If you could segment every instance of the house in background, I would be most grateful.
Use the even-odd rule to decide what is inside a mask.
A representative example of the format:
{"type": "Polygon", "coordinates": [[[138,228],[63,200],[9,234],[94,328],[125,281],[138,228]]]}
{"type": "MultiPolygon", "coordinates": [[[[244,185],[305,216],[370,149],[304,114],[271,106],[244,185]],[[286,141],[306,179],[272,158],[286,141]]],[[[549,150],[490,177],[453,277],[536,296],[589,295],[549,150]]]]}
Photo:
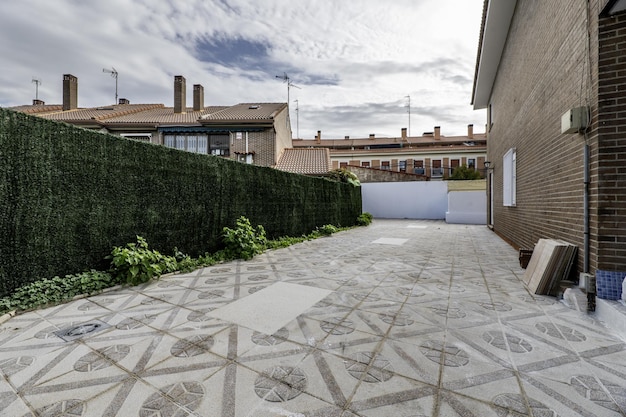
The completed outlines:
{"type": "Polygon", "coordinates": [[[441,134],[440,126],[435,127],[433,132],[429,132],[417,137],[408,137],[406,128],[402,128],[400,137],[378,138],[371,134],[368,138],[358,138],[352,139],[347,136],[343,139],[323,139],[320,130],[314,140],[293,139],[293,146],[297,149],[329,149],[332,169],[354,167],[359,167],[425,176],[429,179],[447,179],[456,167],[463,165],[485,172],[484,165],[486,154],[486,135],[473,133],[473,125],[468,125],[467,135],[447,137],[441,134]]]}
{"type": "Polygon", "coordinates": [[[487,109],[489,223],[493,230],[519,248],[532,248],[540,238],[562,239],[578,246],[578,271],[598,275],[609,273],[623,278],[626,274],[626,104],[626,0],[549,0],[541,1],[485,0],[472,98],[474,109],[487,109]]]}
{"type": "Polygon", "coordinates": [[[193,107],[187,107],[186,92],[186,79],[182,76],[174,76],[174,107],[166,107],[162,104],[131,104],[129,100],[121,98],[118,104],[92,108],[78,108],[78,79],[69,73],[63,76],[63,103],[59,105],[47,105],[39,100],[34,100],[32,105],[13,107],[12,109],[51,120],[61,121],[81,127],[196,153],[215,155],[261,166],[275,166],[284,149],[291,147],[291,127],[286,103],[242,103],[231,106],[204,106],[204,87],[198,83],[193,86],[193,107]]]}

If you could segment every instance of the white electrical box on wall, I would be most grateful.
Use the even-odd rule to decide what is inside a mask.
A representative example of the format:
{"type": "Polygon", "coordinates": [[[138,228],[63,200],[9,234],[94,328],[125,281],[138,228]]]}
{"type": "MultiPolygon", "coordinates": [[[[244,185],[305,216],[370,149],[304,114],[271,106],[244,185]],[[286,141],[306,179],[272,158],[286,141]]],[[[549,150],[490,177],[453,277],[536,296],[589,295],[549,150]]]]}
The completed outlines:
{"type": "Polygon", "coordinates": [[[573,108],[564,113],[561,118],[561,133],[565,133],[567,134],[574,133],[578,133],[583,131],[587,128],[589,119],[588,114],[589,112],[588,107],[585,106],[573,108]]]}

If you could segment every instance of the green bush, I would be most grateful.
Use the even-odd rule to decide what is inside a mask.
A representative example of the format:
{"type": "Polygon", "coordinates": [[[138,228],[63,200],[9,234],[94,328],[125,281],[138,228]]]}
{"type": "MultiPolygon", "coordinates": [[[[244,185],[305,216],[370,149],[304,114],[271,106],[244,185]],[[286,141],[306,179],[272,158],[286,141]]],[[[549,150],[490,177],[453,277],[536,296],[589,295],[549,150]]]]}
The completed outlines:
{"type": "Polygon", "coordinates": [[[149,249],[147,241],[140,236],[137,236],[137,243],[129,243],[124,247],[114,247],[110,255],[112,271],[111,272],[116,280],[132,285],[137,285],[159,277],[162,273],[173,272],[177,269],[177,263],[175,258],[163,255],[157,251],[149,249]]]}
{"type": "Polygon", "coordinates": [[[329,224],[327,224],[317,229],[320,235],[325,236],[329,236],[339,231],[339,230],[336,226],[329,224]]]}
{"type": "Polygon", "coordinates": [[[237,219],[235,230],[224,226],[223,233],[223,240],[226,246],[225,251],[227,256],[234,259],[242,259],[246,260],[251,259],[257,254],[261,253],[265,250],[267,241],[265,229],[262,225],[258,225],[256,229],[252,227],[250,221],[246,217],[242,216],[237,219]]]}
{"type": "Polygon", "coordinates": [[[109,273],[92,270],[91,271],[73,275],[68,275],[62,278],[57,276],[53,278],[40,280],[21,287],[14,291],[11,295],[0,299],[0,314],[15,310],[22,311],[44,306],[58,303],[70,300],[78,295],[89,294],[94,294],[119,283],[109,273]]]}
{"type": "Polygon", "coordinates": [[[462,165],[455,168],[452,174],[449,178],[449,180],[476,180],[481,178],[481,173],[473,168],[470,168],[465,165],[462,165]]]}
{"type": "Polygon", "coordinates": [[[372,223],[373,218],[372,214],[368,212],[365,212],[358,216],[357,221],[357,225],[362,226],[366,226],[372,223]]]}
{"type": "Polygon", "coordinates": [[[346,183],[356,186],[361,186],[360,182],[355,174],[343,168],[339,168],[331,171],[328,173],[327,178],[334,180],[339,182],[346,183]]]}

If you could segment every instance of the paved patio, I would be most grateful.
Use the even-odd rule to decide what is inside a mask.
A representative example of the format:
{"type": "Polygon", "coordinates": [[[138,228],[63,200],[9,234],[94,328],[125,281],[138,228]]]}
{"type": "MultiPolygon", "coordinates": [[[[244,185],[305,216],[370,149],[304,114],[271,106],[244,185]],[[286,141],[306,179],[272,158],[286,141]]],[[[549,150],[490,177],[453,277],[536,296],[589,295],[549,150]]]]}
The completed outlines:
{"type": "Polygon", "coordinates": [[[121,289],[15,317],[0,326],[0,416],[197,416],[242,417],[315,416],[324,417],[513,416],[626,416],[626,343],[587,314],[576,311],[551,297],[530,295],[523,285],[516,251],[483,226],[450,225],[436,221],[376,220],[372,225],[267,253],[247,262],[231,262],[185,274],[170,276],[144,286],[121,289]],[[55,332],[66,328],[63,341],[55,332]]]}

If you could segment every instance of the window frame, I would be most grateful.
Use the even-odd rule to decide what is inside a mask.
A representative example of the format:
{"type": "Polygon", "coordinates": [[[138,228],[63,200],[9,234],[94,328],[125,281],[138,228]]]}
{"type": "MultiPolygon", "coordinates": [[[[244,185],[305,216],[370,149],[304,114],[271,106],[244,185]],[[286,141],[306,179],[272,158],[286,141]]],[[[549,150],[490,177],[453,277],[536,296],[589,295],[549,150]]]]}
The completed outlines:
{"type": "Polygon", "coordinates": [[[503,178],[503,186],[502,190],[503,194],[503,206],[508,207],[515,207],[516,205],[516,148],[511,148],[503,155],[503,168],[502,172],[503,178]]]}

